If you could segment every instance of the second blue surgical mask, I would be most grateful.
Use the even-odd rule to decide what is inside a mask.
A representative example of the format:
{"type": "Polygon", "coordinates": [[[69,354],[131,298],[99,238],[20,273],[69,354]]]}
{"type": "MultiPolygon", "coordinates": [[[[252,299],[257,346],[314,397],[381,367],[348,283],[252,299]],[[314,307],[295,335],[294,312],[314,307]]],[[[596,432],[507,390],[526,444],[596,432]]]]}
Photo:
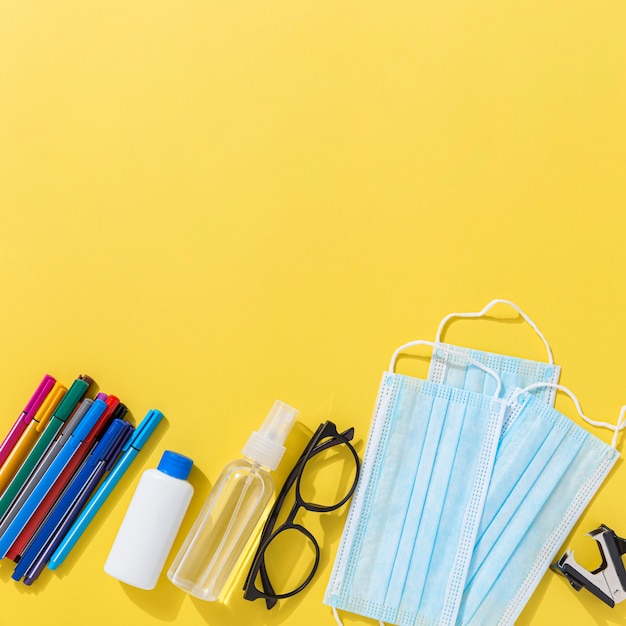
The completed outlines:
{"type": "MultiPolygon", "coordinates": [[[[496,299],[477,312],[451,314],[443,318],[438,330],[428,379],[479,393],[493,394],[495,379],[469,363],[462,353],[493,369],[501,377],[503,393],[507,398],[507,408],[492,476],[463,595],[457,626],[480,626],[484,624],[512,624],[538,584],[559,547],[619,456],[615,450],[553,408],[558,387],[570,395],[569,390],[558,385],[560,368],[554,364],[551,348],[536,324],[512,301],[496,299]],[[547,363],[441,343],[442,333],[448,321],[454,318],[482,318],[497,304],[505,304],[514,309],[536,333],[546,347],[547,363]]],[[[576,399],[577,411],[583,413],[576,399]]]]}
{"type": "Polygon", "coordinates": [[[550,406],[554,405],[556,391],[554,384],[559,383],[560,367],[554,364],[551,348],[544,335],[530,317],[524,313],[520,307],[509,300],[495,299],[486,305],[480,312],[452,313],[443,318],[438,328],[435,343],[441,347],[435,347],[431,361],[428,380],[489,395],[493,394],[495,380],[479,368],[472,366],[470,361],[462,355],[465,354],[496,372],[502,384],[502,396],[516,388],[524,388],[535,383],[547,383],[547,385],[534,389],[531,393],[550,406]],[[441,342],[444,329],[450,320],[456,318],[472,319],[486,316],[489,311],[498,304],[504,304],[515,310],[537,334],[545,346],[547,354],[547,362],[538,361],[473,349],[441,342]]]}
{"type": "MultiPolygon", "coordinates": [[[[507,401],[507,419],[500,442],[464,590],[457,626],[512,625],[556,555],[558,549],[618,458],[614,439],[611,447],[561,413],[543,403],[526,391],[518,389],[512,391],[507,401]]],[[[559,385],[559,389],[571,396],[581,416],[592,424],[618,430],[620,426],[594,422],[584,416],[578,402],[568,389],[559,385]]]]}

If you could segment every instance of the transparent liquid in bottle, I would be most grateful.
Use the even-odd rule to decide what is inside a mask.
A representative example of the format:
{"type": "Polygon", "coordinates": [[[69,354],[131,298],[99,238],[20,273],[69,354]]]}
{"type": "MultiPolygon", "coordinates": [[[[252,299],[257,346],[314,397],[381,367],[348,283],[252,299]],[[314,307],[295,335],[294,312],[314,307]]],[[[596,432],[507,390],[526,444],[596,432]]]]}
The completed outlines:
{"type": "Polygon", "coordinates": [[[174,584],[188,593],[203,600],[217,600],[233,571],[273,493],[273,481],[268,471],[261,466],[246,459],[240,459],[227,465],[218,479],[195,523],[168,572],[168,577],[174,584]]]}

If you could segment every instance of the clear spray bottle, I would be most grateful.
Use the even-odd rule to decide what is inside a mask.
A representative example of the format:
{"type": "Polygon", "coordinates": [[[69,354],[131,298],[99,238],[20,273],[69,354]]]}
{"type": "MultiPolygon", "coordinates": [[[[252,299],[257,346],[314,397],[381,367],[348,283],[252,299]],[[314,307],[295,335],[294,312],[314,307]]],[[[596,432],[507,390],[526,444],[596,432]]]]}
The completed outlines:
{"type": "Polygon", "coordinates": [[[274,491],[273,480],[269,472],[277,468],[285,451],[284,443],[298,414],[297,410],[277,399],[260,429],[252,433],[242,451],[244,458],[232,462],[223,469],[204,506],[171,566],[167,575],[171,582],[193,596],[209,601],[217,600],[229,579],[274,491]]]}

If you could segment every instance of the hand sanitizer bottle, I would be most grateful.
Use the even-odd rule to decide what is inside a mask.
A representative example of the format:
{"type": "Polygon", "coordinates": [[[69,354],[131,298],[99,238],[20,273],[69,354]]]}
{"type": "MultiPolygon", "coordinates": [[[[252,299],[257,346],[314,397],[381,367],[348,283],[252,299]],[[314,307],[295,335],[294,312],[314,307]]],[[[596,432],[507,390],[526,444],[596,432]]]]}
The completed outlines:
{"type": "Polygon", "coordinates": [[[282,402],[276,401],[266,418],[260,430],[252,433],[242,451],[244,458],[232,462],[225,467],[215,484],[204,506],[166,575],[174,584],[193,596],[209,601],[217,600],[229,579],[274,491],[273,481],[269,471],[277,468],[285,451],[284,443],[298,414],[297,410],[282,402]]]}

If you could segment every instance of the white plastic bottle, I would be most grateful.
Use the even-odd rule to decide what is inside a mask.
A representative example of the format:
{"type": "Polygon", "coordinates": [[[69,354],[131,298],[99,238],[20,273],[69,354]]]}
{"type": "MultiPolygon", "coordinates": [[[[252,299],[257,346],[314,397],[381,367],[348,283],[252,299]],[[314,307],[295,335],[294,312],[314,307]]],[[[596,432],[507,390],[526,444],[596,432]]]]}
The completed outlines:
{"type": "Polygon", "coordinates": [[[195,523],[168,571],[168,578],[176,585],[191,595],[207,601],[217,600],[234,570],[274,491],[273,481],[269,471],[277,468],[285,451],[284,443],[298,414],[297,410],[282,402],[276,401],[258,432],[253,432],[242,450],[244,458],[230,463],[223,469],[195,523]]]}
{"type": "Polygon", "coordinates": [[[142,475],[116,537],[104,567],[105,572],[125,583],[142,589],[149,590],[155,587],[166,560],[193,495],[193,488],[187,479],[193,464],[191,459],[171,451],[164,451],[157,469],[148,469],[142,475]]]}

